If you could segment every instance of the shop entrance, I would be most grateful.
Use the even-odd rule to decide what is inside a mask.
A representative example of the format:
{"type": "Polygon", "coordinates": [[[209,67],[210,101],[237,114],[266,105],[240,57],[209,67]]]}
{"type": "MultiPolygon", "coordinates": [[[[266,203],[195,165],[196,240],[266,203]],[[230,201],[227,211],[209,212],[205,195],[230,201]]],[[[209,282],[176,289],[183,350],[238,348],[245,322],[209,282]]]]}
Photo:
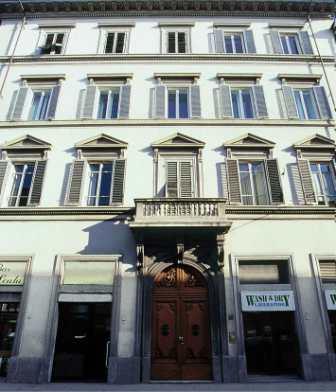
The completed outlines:
{"type": "Polygon", "coordinates": [[[111,312],[111,303],[73,303],[61,302],[59,305],[59,315],[58,328],[53,367],[53,381],[75,381],[106,382],[107,378],[107,372],[109,351],[111,312]]]}
{"type": "Polygon", "coordinates": [[[172,266],[160,273],[155,279],[153,294],[152,343],[152,353],[151,376],[153,380],[208,380],[212,379],[209,315],[208,310],[208,292],[207,283],[202,275],[196,270],[188,266],[172,266]]]}
{"type": "Polygon", "coordinates": [[[336,352],[336,312],[335,310],[327,312],[329,313],[330,326],[331,334],[333,347],[334,349],[335,354],[336,352]]]}
{"type": "Polygon", "coordinates": [[[20,303],[18,302],[0,302],[0,377],[6,377],[7,375],[8,361],[12,354],[14,342],[16,331],[17,322],[19,313],[20,303]]]}
{"type": "Polygon", "coordinates": [[[300,370],[299,348],[295,325],[294,312],[244,312],[243,315],[246,357],[247,365],[247,373],[257,375],[289,375],[298,374],[300,370]]]}

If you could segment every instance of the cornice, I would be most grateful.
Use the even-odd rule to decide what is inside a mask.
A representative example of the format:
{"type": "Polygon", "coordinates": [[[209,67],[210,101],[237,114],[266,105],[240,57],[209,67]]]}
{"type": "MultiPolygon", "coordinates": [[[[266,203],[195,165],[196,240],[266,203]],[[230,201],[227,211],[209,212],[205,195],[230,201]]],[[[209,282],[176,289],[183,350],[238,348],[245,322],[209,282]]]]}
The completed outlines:
{"type": "MultiPolygon", "coordinates": [[[[6,63],[10,62],[15,63],[41,64],[46,63],[60,63],[65,64],[83,62],[103,63],[107,62],[109,63],[142,62],[148,62],[152,63],[159,62],[174,62],[172,63],[199,62],[209,63],[218,62],[251,62],[282,63],[304,63],[321,64],[320,57],[313,55],[301,55],[263,54],[222,54],[212,53],[210,54],[125,54],[120,55],[110,54],[102,54],[64,55],[14,56],[11,60],[11,56],[0,56],[0,63],[6,63]]],[[[321,60],[325,63],[334,65],[335,60],[333,56],[323,56],[321,60]]]]}
{"type": "Polygon", "coordinates": [[[336,127],[335,120],[300,120],[278,119],[128,119],[106,120],[99,120],[60,120],[38,121],[0,121],[0,129],[18,128],[23,129],[54,127],[77,128],[80,130],[84,127],[97,127],[101,128],[114,126],[126,127],[153,126],[174,126],[178,127],[183,126],[207,126],[211,127],[226,126],[263,126],[294,127],[336,127]]]}
{"type": "MultiPolygon", "coordinates": [[[[146,16],[150,15],[157,16],[200,16],[240,16],[244,15],[265,16],[306,16],[307,14],[320,17],[327,16],[332,13],[335,8],[333,0],[294,0],[290,1],[272,0],[265,1],[257,0],[217,0],[213,1],[199,0],[183,0],[179,1],[151,0],[98,0],[92,0],[88,1],[80,0],[67,1],[53,0],[43,0],[32,1],[22,0],[25,10],[26,16],[33,18],[46,17],[66,17],[83,16],[87,17],[108,16],[146,16]]],[[[20,17],[22,12],[18,1],[6,0],[0,4],[0,14],[6,18],[20,17]]]]}

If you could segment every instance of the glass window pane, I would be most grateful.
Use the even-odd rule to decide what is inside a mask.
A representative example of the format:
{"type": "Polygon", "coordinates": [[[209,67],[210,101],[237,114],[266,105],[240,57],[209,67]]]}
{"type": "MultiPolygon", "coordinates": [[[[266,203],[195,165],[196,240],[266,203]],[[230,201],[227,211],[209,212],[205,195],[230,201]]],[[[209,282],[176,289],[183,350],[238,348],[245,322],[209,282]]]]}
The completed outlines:
{"type": "Polygon", "coordinates": [[[172,90],[168,92],[168,118],[176,118],[176,91],[174,90],[172,90]]]}
{"type": "Polygon", "coordinates": [[[124,52],[125,34],[126,33],[120,32],[122,33],[118,33],[117,36],[116,51],[114,52],[118,53],[122,53],[124,52]]]}
{"type": "Polygon", "coordinates": [[[239,165],[240,178],[241,190],[243,204],[249,205],[253,204],[252,189],[252,188],[249,171],[249,167],[248,163],[240,162],[239,165]]]}
{"type": "Polygon", "coordinates": [[[238,34],[237,34],[233,36],[234,38],[235,49],[235,53],[244,53],[243,46],[242,36],[238,34]]]}
{"type": "Polygon", "coordinates": [[[99,172],[99,164],[90,164],[90,174],[89,191],[88,196],[89,194],[88,201],[88,205],[95,205],[96,203],[97,188],[98,184],[99,172]]]}
{"type": "Polygon", "coordinates": [[[297,109],[298,111],[299,117],[300,119],[304,119],[306,118],[304,110],[302,101],[301,99],[300,90],[295,90],[294,93],[295,100],[297,109]]]}
{"type": "Polygon", "coordinates": [[[288,54],[290,53],[289,50],[287,43],[286,37],[285,35],[281,35],[280,37],[284,54],[288,54]]]}
{"type": "Polygon", "coordinates": [[[186,90],[180,90],[179,93],[179,118],[187,118],[189,117],[188,104],[188,91],[186,90]]]}
{"type": "Polygon", "coordinates": [[[38,116],[39,106],[42,94],[41,92],[34,92],[33,94],[33,98],[31,112],[31,116],[30,116],[32,120],[38,120],[38,116]]]}
{"type": "Polygon", "coordinates": [[[108,98],[108,91],[103,91],[99,93],[101,94],[100,95],[98,109],[98,119],[105,119],[106,117],[107,108],[108,98]]]}
{"type": "Polygon", "coordinates": [[[53,42],[54,36],[54,34],[47,34],[46,41],[45,47],[46,46],[51,46],[53,42]]]}
{"type": "Polygon", "coordinates": [[[320,166],[322,177],[324,191],[326,196],[328,196],[332,198],[335,198],[336,194],[336,190],[334,181],[333,176],[332,169],[330,165],[326,163],[322,163],[324,164],[320,164],[320,166]]]}
{"type": "Polygon", "coordinates": [[[225,49],[226,53],[233,53],[233,49],[231,35],[225,35],[224,37],[225,49]]]}
{"type": "Polygon", "coordinates": [[[169,32],[168,35],[168,53],[175,53],[176,49],[175,51],[175,32],[169,32]]]}
{"type": "Polygon", "coordinates": [[[64,35],[63,33],[58,33],[60,34],[57,34],[56,42],[57,44],[61,44],[63,43],[64,35]]]}
{"type": "Polygon", "coordinates": [[[256,205],[257,204],[269,204],[269,198],[266,179],[264,164],[263,162],[253,162],[251,166],[252,170],[252,175],[255,194],[256,205]]]}
{"type": "Polygon", "coordinates": [[[232,90],[231,93],[232,102],[233,108],[233,112],[234,118],[240,118],[239,101],[239,94],[238,90],[232,90]]]}
{"type": "Polygon", "coordinates": [[[108,33],[107,36],[105,49],[105,53],[112,53],[113,49],[114,40],[115,34],[113,33],[108,33]]]}
{"type": "Polygon", "coordinates": [[[252,100],[250,89],[246,89],[242,90],[242,98],[244,110],[244,117],[247,118],[254,118],[254,116],[252,100]]]}
{"type": "Polygon", "coordinates": [[[50,89],[46,91],[44,91],[44,93],[42,97],[41,110],[40,108],[39,120],[45,120],[47,117],[47,111],[49,104],[51,93],[50,89]]]}
{"type": "Polygon", "coordinates": [[[112,162],[110,163],[104,163],[102,167],[101,181],[100,186],[99,196],[99,200],[98,204],[101,205],[107,205],[109,204],[111,188],[112,176],[112,162]]]}
{"type": "Polygon", "coordinates": [[[29,193],[31,188],[33,174],[34,172],[35,164],[28,164],[26,170],[24,174],[23,182],[20,196],[19,205],[20,206],[26,206],[28,202],[29,193]]]}
{"type": "Polygon", "coordinates": [[[119,98],[119,90],[117,91],[113,91],[111,94],[111,102],[112,100],[111,109],[111,118],[117,118],[118,116],[119,98]]]}
{"type": "Polygon", "coordinates": [[[178,32],[178,52],[181,53],[186,53],[186,34],[183,32],[178,32]]]}
{"type": "Polygon", "coordinates": [[[297,44],[297,40],[295,36],[294,35],[290,35],[289,37],[288,35],[288,41],[290,48],[290,53],[293,54],[299,54],[299,52],[297,44]]]}
{"type": "Polygon", "coordinates": [[[318,116],[315,103],[311,90],[303,90],[302,93],[306,109],[307,113],[308,119],[316,119],[319,117],[318,116]]]}

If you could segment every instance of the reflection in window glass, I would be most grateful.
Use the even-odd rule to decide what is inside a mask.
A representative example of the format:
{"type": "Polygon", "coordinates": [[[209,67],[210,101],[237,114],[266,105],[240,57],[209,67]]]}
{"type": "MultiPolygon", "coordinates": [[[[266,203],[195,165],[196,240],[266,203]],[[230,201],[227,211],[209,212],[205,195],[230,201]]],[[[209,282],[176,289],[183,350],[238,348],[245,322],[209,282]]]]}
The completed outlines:
{"type": "Polygon", "coordinates": [[[51,94],[51,89],[45,89],[43,90],[34,91],[33,93],[33,97],[32,104],[30,112],[30,117],[29,115],[30,120],[46,120],[47,118],[48,108],[50,100],[51,94]]]}
{"type": "Polygon", "coordinates": [[[113,172],[114,166],[114,162],[105,162],[103,163],[92,163],[89,165],[90,171],[90,176],[88,198],[88,205],[94,206],[110,205],[112,182],[113,172]]]}
{"type": "Polygon", "coordinates": [[[296,105],[300,119],[318,119],[319,117],[318,111],[315,99],[313,93],[312,89],[295,89],[294,94],[296,105]]]}
{"type": "Polygon", "coordinates": [[[30,163],[18,164],[14,164],[15,173],[11,193],[9,200],[9,206],[27,206],[29,200],[33,177],[35,169],[35,161],[30,163]]]}
{"type": "Polygon", "coordinates": [[[315,195],[317,199],[318,204],[328,205],[330,201],[336,200],[336,185],[335,172],[330,162],[311,162],[310,166],[313,182],[315,195]]]}
{"type": "Polygon", "coordinates": [[[236,33],[228,34],[230,33],[225,33],[224,36],[225,53],[243,53],[245,52],[243,42],[243,38],[242,34],[236,33]]]}
{"type": "Polygon", "coordinates": [[[280,36],[284,54],[299,54],[300,52],[299,47],[299,43],[297,34],[281,34],[280,36]]]}
{"type": "Polygon", "coordinates": [[[249,118],[255,118],[253,103],[252,90],[251,88],[242,88],[236,89],[231,89],[231,95],[233,110],[234,118],[248,119],[249,118]]]}
{"type": "Polygon", "coordinates": [[[188,95],[189,91],[188,88],[173,88],[168,90],[168,118],[189,118],[189,100],[188,95]]]}
{"type": "Polygon", "coordinates": [[[119,87],[100,91],[97,118],[100,119],[107,119],[118,118],[119,112],[120,89],[119,87]]]}
{"type": "Polygon", "coordinates": [[[248,205],[265,205],[270,204],[266,175],[265,170],[265,166],[263,161],[247,162],[239,161],[239,171],[241,190],[242,200],[243,204],[248,205]]]}

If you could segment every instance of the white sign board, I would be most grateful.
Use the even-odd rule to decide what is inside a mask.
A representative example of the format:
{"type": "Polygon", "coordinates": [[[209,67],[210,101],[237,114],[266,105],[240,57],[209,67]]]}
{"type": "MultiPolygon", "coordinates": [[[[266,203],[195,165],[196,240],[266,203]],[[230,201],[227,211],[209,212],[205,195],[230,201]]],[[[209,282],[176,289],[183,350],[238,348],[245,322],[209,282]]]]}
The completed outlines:
{"type": "Polygon", "coordinates": [[[295,311],[295,305],[293,291],[241,291],[241,298],[242,310],[246,312],[271,311],[295,311]]]}
{"type": "Polygon", "coordinates": [[[23,285],[24,283],[25,274],[26,268],[26,262],[0,262],[0,286],[5,285],[23,285]]]}
{"type": "Polygon", "coordinates": [[[325,290],[325,294],[327,306],[328,310],[336,310],[336,290],[325,290]]]}

